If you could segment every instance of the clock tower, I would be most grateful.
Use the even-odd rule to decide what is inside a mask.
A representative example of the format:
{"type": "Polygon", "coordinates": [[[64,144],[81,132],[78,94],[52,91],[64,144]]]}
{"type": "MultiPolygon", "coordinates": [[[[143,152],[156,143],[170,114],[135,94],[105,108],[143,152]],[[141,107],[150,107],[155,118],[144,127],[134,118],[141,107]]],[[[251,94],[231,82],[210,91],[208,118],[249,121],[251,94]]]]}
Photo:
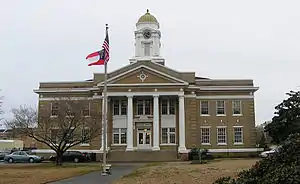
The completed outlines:
{"type": "Polygon", "coordinates": [[[140,60],[150,60],[157,63],[164,65],[164,60],[160,55],[160,50],[161,44],[160,40],[161,36],[161,33],[159,29],[159,24],[157,20],[154,16],[150,14],[148,8],[147,11],[143,16],[141,16],[136,24],[135,37],[135,56],[130,59],[130,63],[136,62],[140,60]]]}

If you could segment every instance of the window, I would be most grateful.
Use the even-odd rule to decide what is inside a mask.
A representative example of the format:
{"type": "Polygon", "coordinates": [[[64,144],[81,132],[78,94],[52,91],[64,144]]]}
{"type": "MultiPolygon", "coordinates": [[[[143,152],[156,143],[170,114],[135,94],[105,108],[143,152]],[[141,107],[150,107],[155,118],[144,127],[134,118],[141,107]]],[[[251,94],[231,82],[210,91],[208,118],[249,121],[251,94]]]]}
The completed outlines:
{"type": "Polygon", "coordinates": [[[137,100],[137,114],[140,115],[151,115],[152,111],[151,113],[152,107],[152,101],[150,100],[137,100]]]}
{"type": "Polygon", "coordinates": [[[150,43],[144,43],[144,55],[146,56],[150,56],[150,43]]]}
{"type": "Polygon", "coordinates": [[[58,116],[58,115],[59,111],[58,113],[59,109],[59,104],[57,103],[51,103],[51,116],[58,116]]]}
{"type": "Polygon", "coordinates": [[[84,104],[83,112],[83,116],[90,116],[90,103],[86,103],[88,104],[84,104]]]}
{"type": "Polygon", "coordinates": [[[163,99],[161,103],[161,106],[162,110],[161,110],[163,115],[175,115],[175,100],[171,99],[163,99]]]}
{"type": "Polygon", "coordinates": [[[125,128],[113,128],[113,144],[126,144],[127,140],[127,129],[125,128]]]}
{"type": "Polygon", "coordinates": [[[200,114],[203,115],[209,115],[209,102],[207,101],[201,101],[200,104],[200,114]]]}
{"type": "Polygon", "coordinates": [[[234,127],[234,144],[243,144],[243,128],[241,127],[234,127]]]}
{"type": "Polygon", "coordinates": [[[127,101],[125,100],[114,100],[113,103],[113,115],[126,115],[127,113],[127,101]]]}
{"type": "Polygon", "coordinates": [[[220,144],[227,144],[226,133],[226,128],[224,127],[220,128],[217,128],[217,143],[220,144]]]}
{"type": "Polygon", "coordinates": [[[86,128],[83,128],[81,133],[82,139],[82,144],[89,144],[90,140],[90,129],[88,127],[84,127],[86,128]]]}
{"type": "Polygon", "coordinates": [[[53,129],[52,128],[50,137],[53,144],[58,144],[58,134],[59,130],[57,129],[53,129]]]}
{"type": "Polygon", "coordinates": [[[201,144],[205,145],[206,144],[210,144],[210,128],[203,128],[205,127],[201,128],[201,144]]]}
{"type": "Polygon", "coordinates": [[[241,109],[241,101],[239,100],[236,100],[232,101],[233,115],[241,115],[242,114],[241,109]]]}
{"type": "Polygon", "coordinates": [[[225,115],[225,101],[223,100],[219,100],[216,102],[216,106],[217,110],[216,108],[217,114],[218,115],[225,115]]]}
{"type": "Polygon", "coordinates": [[[161,136],[162,141],[161,139],[162,144],[174,144],[176,143],[175,128],[162,128],[162,136],[161,134],[162,138],[161,136]]]}

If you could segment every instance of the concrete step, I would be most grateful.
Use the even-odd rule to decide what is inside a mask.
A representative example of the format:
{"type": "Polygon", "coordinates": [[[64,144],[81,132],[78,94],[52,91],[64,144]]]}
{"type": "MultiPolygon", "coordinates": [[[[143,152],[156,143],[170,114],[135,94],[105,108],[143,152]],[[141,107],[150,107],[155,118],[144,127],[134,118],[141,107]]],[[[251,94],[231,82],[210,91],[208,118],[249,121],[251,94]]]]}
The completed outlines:
{"type": "Polygon", "coordinates": [[[145,150],[131,151],[121,151],[113,150],[108,153],[108,161],[111,162],[153,162],[172,161],[178,161],[179,159],[177,153],[177,151],[164,151],[166,150],[160,151],[149,151],[145,150]]]}

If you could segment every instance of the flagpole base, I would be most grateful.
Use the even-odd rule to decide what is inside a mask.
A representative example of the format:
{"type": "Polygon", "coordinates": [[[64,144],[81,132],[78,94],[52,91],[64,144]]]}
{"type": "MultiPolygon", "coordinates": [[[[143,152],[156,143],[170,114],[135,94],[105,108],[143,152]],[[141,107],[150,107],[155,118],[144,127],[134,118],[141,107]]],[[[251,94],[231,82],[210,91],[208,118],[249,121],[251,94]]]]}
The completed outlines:
{"type": "Polygon", "coordinates": [[[102,168],[102,170],[101,175],[104,176],[111,175],[111,165],[109,164],[104,165],[103,163],[102,168]]]}

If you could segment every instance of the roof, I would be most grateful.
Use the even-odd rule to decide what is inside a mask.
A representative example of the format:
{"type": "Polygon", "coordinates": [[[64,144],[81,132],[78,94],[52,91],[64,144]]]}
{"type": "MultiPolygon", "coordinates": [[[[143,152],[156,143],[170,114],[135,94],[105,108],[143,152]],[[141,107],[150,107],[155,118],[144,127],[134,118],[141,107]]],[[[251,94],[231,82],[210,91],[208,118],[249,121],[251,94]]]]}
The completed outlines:
{"type": "Polygon", "coordinates": [[[136,23],[157,23],[158,25],[158,22],[156,18],[152,15],[150,14],[148,9],[147,8],[147,12],[139,18],[138,22],[136,23]]]}

